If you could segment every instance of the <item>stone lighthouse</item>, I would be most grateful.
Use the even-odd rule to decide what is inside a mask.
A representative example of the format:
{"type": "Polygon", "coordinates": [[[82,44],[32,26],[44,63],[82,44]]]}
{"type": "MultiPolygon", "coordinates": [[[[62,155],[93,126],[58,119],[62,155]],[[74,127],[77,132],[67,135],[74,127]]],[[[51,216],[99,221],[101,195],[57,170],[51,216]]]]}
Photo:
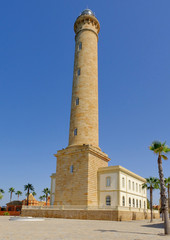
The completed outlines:
{"type": "Polygon", "coordinates": [[[98,195],[97,172],[100,167],[107,167],[109,159],[107,154],[103,153],[99,147],[98,124],[98,36],[100,28],[100,24],[92,11],[86,8],[76,20],[74,25],[75,37],[75,48],[74,67],[72,91],[71,113],[70,118],[69,141],[68,147],[58,151],[55,155],[57,159],[57,163],[56,174],[53,176],[55,183],[54,205],[81,206],[98,206],[98,195]]]}
{"type": "Polygon", "coordinates": [[[74,67],[73,82],[72,95],[71,114],[70,123],[69,142],[69,146],[73,145],[77,145],[88,144],[98,147],[98,35],[100,28],[99,22],[95,17],[91,10],[84,10],[80,16],[77,19],[74,25],[75,37],[75,50],[74,67]]]}

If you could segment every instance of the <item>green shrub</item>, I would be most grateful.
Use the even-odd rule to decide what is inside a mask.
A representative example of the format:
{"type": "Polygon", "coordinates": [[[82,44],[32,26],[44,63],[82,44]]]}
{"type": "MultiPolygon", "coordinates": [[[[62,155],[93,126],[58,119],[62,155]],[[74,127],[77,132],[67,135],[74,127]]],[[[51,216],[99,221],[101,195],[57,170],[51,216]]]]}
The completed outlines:
{"type": "Polygon", "coordinates": [[[5,212],[4,214],[5,216],[9,216],[10,215],[9,212],[5,212]]]}

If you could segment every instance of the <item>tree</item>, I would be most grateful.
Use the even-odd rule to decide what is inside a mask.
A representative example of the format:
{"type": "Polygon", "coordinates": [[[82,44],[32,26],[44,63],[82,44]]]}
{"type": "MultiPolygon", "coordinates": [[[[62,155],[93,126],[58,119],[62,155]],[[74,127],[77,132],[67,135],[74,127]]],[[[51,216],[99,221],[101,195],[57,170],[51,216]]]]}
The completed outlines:
{"type": "Polygon", "coordinates": [[[3,197],[3,196],[1,192],[0,193],[0,201],[3,197]]]}
{"type": "Polygon", "coordinates": [[[147,209],[150,209],[150,202],[148,198],[147,199],[147,209]]]}
{"type": "Polygon", "coordinates": [[[43,188],[45,189],[41,192],[45,193],[46,203],[47,206],[48,194],[50,194],[50,189],[46,188],[43,188]]]}
{"type": "Polygon", "coordinates": [[[168,191],[168,207],[170,211],[170,177],[164,179],[165,185],[167,187],[168,191]]]}
{"type": "Polygon", "coordinates": [[[18,196],[18,200],[19,200],[19,196],[23,195],[22,194],[22,192],[18,190],[15,194],[18,196]]]}
{"type": "Polygon", "coordinates": [[[3,189],[0,189],[0,201],[3,197],[3,195],[1,194],[5,193],[3,189]]]}
{"type": "Polygon", "coordinates": [[[26,195],[27,193],[27,207],[29,202],[29,197],[30,191],[34,191],[34,188],[32,184],[28,183],[27,185],[24,185],[24,191],[27,191],[26,195]]]}
{"type": "Polygon", "coordinates": [[[156,154],[158,155],[158,169],[160,182],[161,192],[161,199],[162,211],[164,214],[164,228],[165,234],[170,235],[170,225],[168,217],[168,208],[166,192],[164,180],[163,170],[162,165],[162,158],[165,160],[169,159],[163,154],[170,152],[170,148],[166,145],[165,146],[166,142],[162,143],[158,141],[154,141],[149,148],[152,151],[156,154]]]}
{"type": "Polygon", "coordinates": [[[151,220],[150,220],[152,223],[153,219],[153,206],[152,208],[153,204],[153,191],[154,189],[158,189],[158,181],[159,181],[158,179],[154,177],[149,177],[151,178],[146,178],[146,184],[145,182],[142,186],[142,188],[146,188],[150,190],[150,206],[151,216],[151,220]]]}
{"type": "Polygon", "coordinates": [[[15,190],[12,186],[10,189],[9,187],[10,199],[10,203],[12,199],[12,193],[16,191],[15,190]]]}
{"type": "Polygon", "coordinates": [[[0,193],[3,193],[1,194],[5,193],[3,189],[0,189],[0,193]]]}
{"type": "Polygon", "coordinates": [[[44,200],[46,196],[44,195],[39,197],[40,201],[43,201],[44,200]]]}
{"type": "Polygon", "coordinates": [[[35,196],[36,194],[36,192],[32,192],[32,195],[35,196]]]}

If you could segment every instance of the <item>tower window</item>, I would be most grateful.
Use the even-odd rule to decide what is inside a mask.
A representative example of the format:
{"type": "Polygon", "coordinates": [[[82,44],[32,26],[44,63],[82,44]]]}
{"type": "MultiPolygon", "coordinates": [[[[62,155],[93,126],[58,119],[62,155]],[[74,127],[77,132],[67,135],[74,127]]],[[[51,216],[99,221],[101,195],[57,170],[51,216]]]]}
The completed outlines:
{"type": "Polygon", "coordinates": [[[77,128],[75,128],[74,131],[74,136],[78,135],[77,134],[77,128]]]}
{"type": "Polygon", "coordinates": [[[79,52],[82,48],[82,42],[79,42],[78,48],[79,52]]]}
{"type": "Polygon", "coordinates": [[[74,168],[72,164],[70,167],[70,173],[73,173],[74,168]]]}
{"type": "Polygon", "coordinates": [[[79,98],[76,98],[76,105],[79,105],[79,98]]]}
{"type": "Polygon", "coordinates": [[[106,205],[109,206],[111,205],[111,197],[110,196],[106,196],[106,205]]]}
{"type": "Polygon", "coordinates": [[[80,67],[77,71],[77,75],[80,76],[80,71],[81,73],[80,69],[80,67]]]}
{"type": "Polygon", "coordinates": [[[106,187],[109,187],[111,184],[111,179],[112,178],[108,177],[106,179],[106,187]]]}

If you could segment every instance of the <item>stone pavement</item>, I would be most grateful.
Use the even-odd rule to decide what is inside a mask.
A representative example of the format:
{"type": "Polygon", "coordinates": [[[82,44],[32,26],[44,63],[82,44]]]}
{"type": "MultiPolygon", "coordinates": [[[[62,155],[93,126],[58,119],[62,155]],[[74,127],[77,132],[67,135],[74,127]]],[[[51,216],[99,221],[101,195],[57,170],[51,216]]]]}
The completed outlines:
{"type": "Polygon", "coordinates": [[[161,220],[155,220],[152,224],[147,220],[125,222],[105,221],[86,220],[64,219],[55,219],[49,218],[44,221],[40,222],[25,222],[9,221],[10,217],[6,216],[0,216],[0,240],[93,240],[112,240],[110,239],[119,240],[170,240],[170,236],[164,236],[163,224],[162,224],[161,220]]]}

